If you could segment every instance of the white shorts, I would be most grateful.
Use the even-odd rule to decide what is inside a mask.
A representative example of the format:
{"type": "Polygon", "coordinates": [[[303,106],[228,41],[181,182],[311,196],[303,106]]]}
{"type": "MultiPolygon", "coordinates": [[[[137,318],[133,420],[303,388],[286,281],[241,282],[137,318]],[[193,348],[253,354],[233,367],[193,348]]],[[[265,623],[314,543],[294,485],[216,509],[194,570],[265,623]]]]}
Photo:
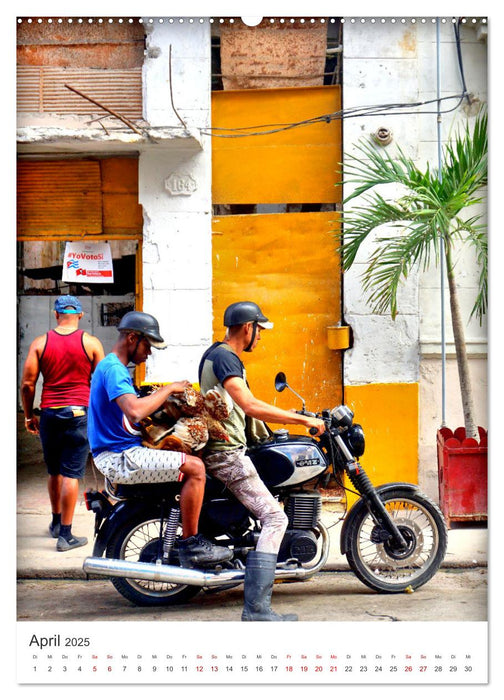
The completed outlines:
{"type": "Polygon", "coordinates": [[[141,446],[137,446],[120,453],[105,451],[93,458],[98,470],[113,483],[124,484],[141,484],[171,482],[182,481],[183,475],[180,471],[186,460],[186,453],[180,452],[157,450],[141,446]]]}

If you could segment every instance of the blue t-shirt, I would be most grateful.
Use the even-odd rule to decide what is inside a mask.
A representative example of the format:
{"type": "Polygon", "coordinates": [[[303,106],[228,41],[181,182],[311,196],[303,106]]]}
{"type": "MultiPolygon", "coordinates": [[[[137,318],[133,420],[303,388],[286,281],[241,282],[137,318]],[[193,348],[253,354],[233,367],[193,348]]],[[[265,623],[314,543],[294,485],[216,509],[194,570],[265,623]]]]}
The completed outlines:
{"type": "Polygon", "coordinates": [[[120,396],[126,394],[137,394],[127,368],[114,353],[110,353],[102,360],[98,364],[92,376],[88,415],[88,438],[93,456],[95,456],[104,451],[121,452],[132,447],[141,445],[141,433],[137,426],[131,425],[115,401],[120,396]]]}

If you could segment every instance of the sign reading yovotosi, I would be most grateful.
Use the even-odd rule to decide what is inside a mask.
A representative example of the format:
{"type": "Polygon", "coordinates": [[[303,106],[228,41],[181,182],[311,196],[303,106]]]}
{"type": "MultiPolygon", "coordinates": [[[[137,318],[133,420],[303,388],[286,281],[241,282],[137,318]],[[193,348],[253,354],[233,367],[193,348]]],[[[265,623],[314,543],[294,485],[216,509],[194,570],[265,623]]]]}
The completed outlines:
{"type": "Polygon", "coordinates": [[[63,264],[63,270],[62,281],[78,283],[113,283],[113,268],[110,244],[106,242],[66,242],[65,252],[63,264]]]}

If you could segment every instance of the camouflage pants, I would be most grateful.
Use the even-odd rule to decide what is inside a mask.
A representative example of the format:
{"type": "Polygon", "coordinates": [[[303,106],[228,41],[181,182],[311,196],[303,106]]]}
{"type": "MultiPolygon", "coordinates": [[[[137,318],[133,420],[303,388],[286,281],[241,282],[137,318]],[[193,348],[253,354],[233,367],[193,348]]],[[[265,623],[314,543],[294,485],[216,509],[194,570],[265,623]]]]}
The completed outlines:
{"type": "Polygon", "coordinates": [[[261,523],[261,532],[256,549],[261,552],[277,554],[287,526],[288,519],[279,503],[268,490],[260,478],[250,458],[245,455],[245,448],[238,448],[237,450],[208,453],[204,460],[208,473],[221,481],[235,496],[261,523]]]}

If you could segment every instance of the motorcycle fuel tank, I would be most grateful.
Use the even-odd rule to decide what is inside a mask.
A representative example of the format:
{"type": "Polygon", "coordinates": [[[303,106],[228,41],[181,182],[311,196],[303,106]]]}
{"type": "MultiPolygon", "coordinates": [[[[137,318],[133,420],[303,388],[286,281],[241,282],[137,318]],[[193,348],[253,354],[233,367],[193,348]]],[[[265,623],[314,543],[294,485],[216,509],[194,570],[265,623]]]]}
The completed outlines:
{"type": "Polygon", "coordinates": [[[298,485],[306,482],[323,473],[328,465],[324,454],[316,442],[311,437],[296,435],[290,435],[286,429],[276,430],[269,439],[250,448],[247,453],[265,484],[270,487],[281,487],[298,485]]]}

